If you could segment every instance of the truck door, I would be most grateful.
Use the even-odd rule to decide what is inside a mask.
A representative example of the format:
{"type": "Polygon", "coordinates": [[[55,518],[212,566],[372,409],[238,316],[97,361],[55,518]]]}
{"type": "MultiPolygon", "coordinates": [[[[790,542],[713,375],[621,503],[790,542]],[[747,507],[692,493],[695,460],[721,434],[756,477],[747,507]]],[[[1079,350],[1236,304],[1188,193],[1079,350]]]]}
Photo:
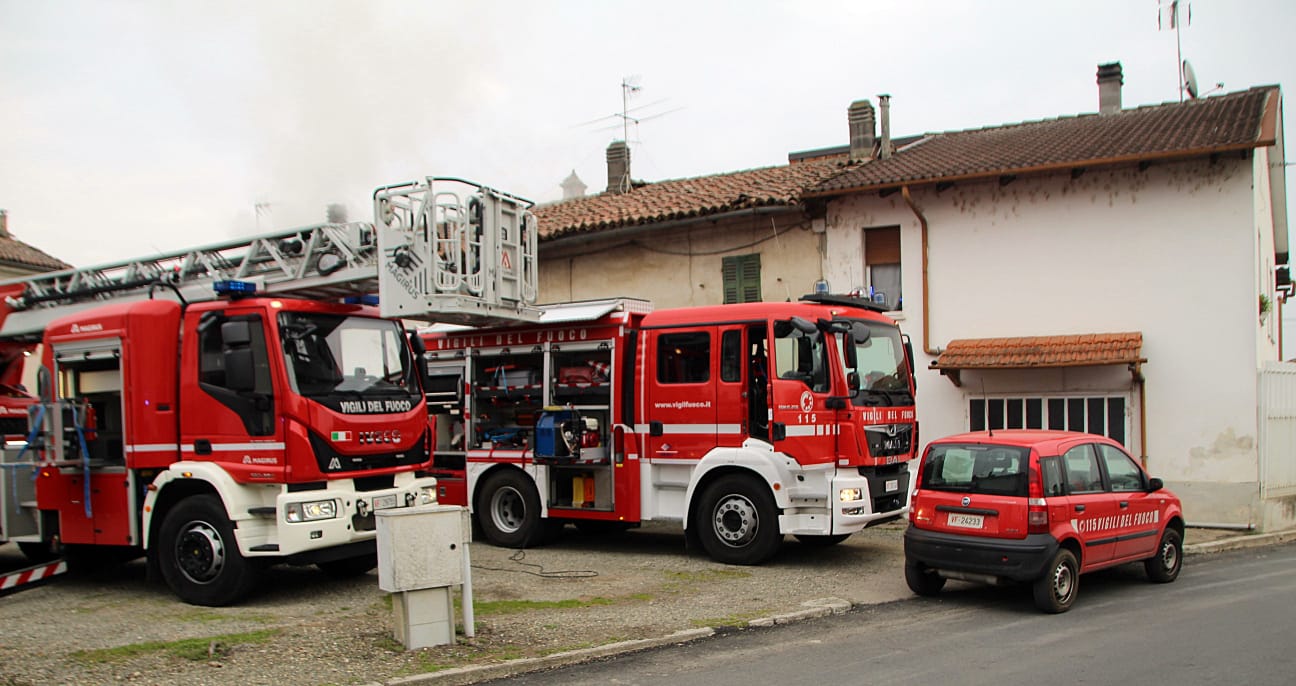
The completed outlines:
{"type": "Polygon", "coordinates": [[[285,475],[286,461],[283,430],[276,419],[275,396],[269,359],[269,336],[261,314],[230,314],[208,311],[187,315],[181,398],[181,460],[220,461],[239,481],[282,481],[285,475]]]}
{"type": "Polygon", "coordinates": [[[647,458],[655,459],[699,459],[716,445],[717,422],[716,387],[718,374],[714,370],[718,344],[716,340],[718,332],[714,327],[691,327],[687,329],[658,330],[650,332],[648,343],[649,359],[652,365],[648,371],[648,391],[644,419],[648,424],[647,458]]]}
{"type": "Polygon", "coordinates": [[[823,335],[810,321],[795,317],[789,320],[780,320],[773,323],[772,411],[770,433],[775,449],[792,456],[802,464],[834,462],[836,451],[836,428],[833,411],[827,409],[826,400],[831,390],[830,360],[823,335]]]}
{"type": "Polygon", "coordinates": [[[740,326],[720,327],[720,350],[719,377],[717,385],[717,446],[739,447],[750,434],[749,423],[750,414],[749,405],[751,399],[748,386],[745,382],[748,358],[744,353],[744,329],[740,326]]]}

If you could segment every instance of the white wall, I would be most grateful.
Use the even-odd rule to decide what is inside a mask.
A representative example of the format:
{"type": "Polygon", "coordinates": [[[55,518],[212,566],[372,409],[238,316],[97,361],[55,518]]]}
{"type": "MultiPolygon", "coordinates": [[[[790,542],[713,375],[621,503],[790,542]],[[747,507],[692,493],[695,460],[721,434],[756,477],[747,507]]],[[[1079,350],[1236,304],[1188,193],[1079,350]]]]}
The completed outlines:
{"type": "MultiPolygon", "coordinates": [[[[1273,248],[1257,238],[1265,221],[1255,210],[1262,189],[1252,189],[1253,160],[1233,156],[1215,161],[1157,164],[1142,172],[1134,168],[1019,179],[1003,187],[996,182],[959,184],[940,193],[929,187],[912,194],[929,223],[930,346],[943,349],[951,339],[1142,331],[1147,397],[1149,467],[1197,503],[1188,518],[1211,521],[1249,517],[1257,474],[1256,378],[1261,358],[1277,359],[1276,347],[1256,343],[1261,338],[1257,313],[1259,253],[1273,248]]],[[[935,357],[922,354],[920,224],[898,193],[882,199],[875,195],[846,198],[829,204],[826,276],[833,284],[858,282],[862,273],[861,228],[900,224],[906,310],[900,325],[914,338],[920,372],[918,413],[926,439],[966,430],[966,398],[982,394],[1026,390],[1104,390],[1134,392],[1130,374],[1122,366],[1032,373],[965,372],[963,389],[925,368],[935,357]]]]}

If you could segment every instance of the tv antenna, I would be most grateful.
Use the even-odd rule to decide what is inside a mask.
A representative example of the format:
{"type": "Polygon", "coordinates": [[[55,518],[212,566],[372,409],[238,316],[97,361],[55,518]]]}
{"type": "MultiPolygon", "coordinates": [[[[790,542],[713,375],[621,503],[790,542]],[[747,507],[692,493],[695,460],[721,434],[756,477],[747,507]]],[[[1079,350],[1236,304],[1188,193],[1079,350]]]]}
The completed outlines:
{"type": "Polygon", "coordinates": [[[1179,99],[1182,103],[1186,92],[1190,98],[1196,98],[1198,94],[1197,90],[1196,77],[1189,64],[1182,56],[1181,37],[1181,27],[1191,26],[1191,3],[1178,0],[1170,0],[1169,2],[1160,4],[1158,8],[1158,31],[1167,28],[1175,32],[1176,41],[1179,99]],[[1184,7],[1183,18],[1181,18],[1180,5],[1184,7]]]}
{"type": "Polygon", "coordinates": [[[668,101],[663,99],[636,106],[629,105],[633,98],[644,89],[639,83],[640,79],[638,75],[623,77],[621,82],[622,98],[622,110],[606,116],[577,124],[577,128],[600,123],[609,120],[620,120],[620,124],[598,129],[600,131],[619,129],[622,131],[622,140],[629,144],[629,128],[631,124],[637,125],[642,122],[664,116],[684,108],[680,107],[644,116],[634,116],[633,113],[660,105],[668,101]]]}

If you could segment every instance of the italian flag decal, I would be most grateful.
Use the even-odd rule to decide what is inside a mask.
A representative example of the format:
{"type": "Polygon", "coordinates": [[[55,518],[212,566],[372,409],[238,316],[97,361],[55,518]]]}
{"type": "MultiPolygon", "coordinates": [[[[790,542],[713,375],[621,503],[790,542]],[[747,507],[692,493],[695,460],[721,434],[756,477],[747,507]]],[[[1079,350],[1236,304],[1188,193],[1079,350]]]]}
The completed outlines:
{"type": "Polygon", "coordinates": [[[352,437],[352,432],[348,431],[333,431],[331,434],[331,441],[335,442],[350,441],[352,437]]]}

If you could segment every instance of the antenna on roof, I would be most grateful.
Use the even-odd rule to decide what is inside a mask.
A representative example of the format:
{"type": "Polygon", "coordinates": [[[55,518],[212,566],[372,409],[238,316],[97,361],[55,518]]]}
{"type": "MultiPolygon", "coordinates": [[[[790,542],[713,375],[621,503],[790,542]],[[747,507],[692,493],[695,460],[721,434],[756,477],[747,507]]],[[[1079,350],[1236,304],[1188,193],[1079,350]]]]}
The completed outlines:
{"type": "MultiPolygon", "coordinates": [[[[1185,18],[1180,20],[1180,0],[1170,0],[1169,2],[1160,4],[1158,8],[1158,31],[1167,28],[1175,31],[1176,40],[1179,98],[1181,103],[1184,99],[1184,93],[1188,91],[1187,77],[1192,74],[1188,63],[1183,59],[1182,54],[1180,30],[1182,26],[1191,26],[1191,2],[1183,2],[1185,13],[1185,18]]],[[[1189,97],[1196,98],[1195,75],[1189,97]]]]}

